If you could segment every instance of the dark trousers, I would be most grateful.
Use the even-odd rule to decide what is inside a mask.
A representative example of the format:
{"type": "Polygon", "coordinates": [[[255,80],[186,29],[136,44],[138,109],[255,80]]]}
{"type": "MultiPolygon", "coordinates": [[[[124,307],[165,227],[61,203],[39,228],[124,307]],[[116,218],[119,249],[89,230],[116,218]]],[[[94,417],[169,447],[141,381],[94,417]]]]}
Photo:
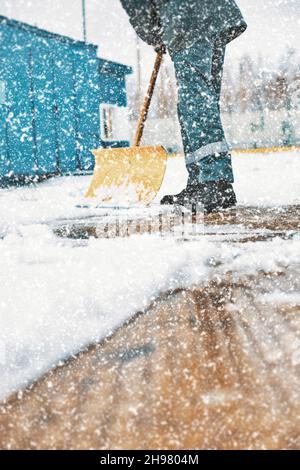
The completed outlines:
{"type": "Polygon", "coordinates": [[[178,113],[182,135],[187,167],[190,173],[197,167],[197,177],[199,182],[225,180],[233,183],[233,173],[231,159],[220,116],[220,99],[226,46],[219,40],[213,45],[208,42],[198,41],[192,46],[184,50],[172,57],[175,69],[178,87],[178,113]]]}

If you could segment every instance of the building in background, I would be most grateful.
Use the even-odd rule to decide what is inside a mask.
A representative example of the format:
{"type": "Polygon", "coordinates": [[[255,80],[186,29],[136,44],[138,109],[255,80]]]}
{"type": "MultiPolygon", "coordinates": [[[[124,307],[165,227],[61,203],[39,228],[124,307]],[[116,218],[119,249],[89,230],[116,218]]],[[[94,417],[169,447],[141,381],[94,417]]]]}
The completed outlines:
{"type": "Polygon", "coordinates": [[[120,120],[126,123],[127,96],[126,91],[126,76],[131,73],[131,67],[97,58],[97,47],[43,30],[0,16],[0,175],[1,179],[84,172],[93,169],[94,161],[91,150],[98,147],[117,146],[127,146],[129,138],[129,126],[120,126],[120,120]]]}

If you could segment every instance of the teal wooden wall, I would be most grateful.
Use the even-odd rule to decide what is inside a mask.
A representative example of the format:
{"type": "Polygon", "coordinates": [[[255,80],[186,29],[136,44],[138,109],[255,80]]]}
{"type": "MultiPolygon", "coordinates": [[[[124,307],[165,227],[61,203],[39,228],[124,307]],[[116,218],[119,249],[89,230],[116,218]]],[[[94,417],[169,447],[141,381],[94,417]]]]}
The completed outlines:
{"type": "MultiPolygon", "coordinates": [[[[90,150],[108,144],[101,141],[99,105],[104,102],[123,106],[127,105],[126,86],[126,75],[131,73],[131,69],[121,64],[102,60],[97,57],[97,47],[73,40],[69,38],[49,33],[19,22],[0,17],[0,141],[0,177],[10,177],[73,173],[79,171],[93,170],[94,160],[90,150]]],[[[126,146],[129,142],[112,142],[111,146],[126,146]]]]}

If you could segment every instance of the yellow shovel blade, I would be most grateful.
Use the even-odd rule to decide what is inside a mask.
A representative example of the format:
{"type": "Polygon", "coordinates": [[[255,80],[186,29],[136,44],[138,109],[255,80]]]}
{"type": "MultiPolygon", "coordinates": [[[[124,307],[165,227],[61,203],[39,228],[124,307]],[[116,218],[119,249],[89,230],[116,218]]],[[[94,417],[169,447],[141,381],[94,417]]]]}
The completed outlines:
{"type": "Polygon", "coordinates": [[[131,147],[133,148],[100,149],[93,151],[95,158],[95,168],[93,177],[88,191],[85,197],[90,198],[96,198],[101,202],[105,204],[119,204],[130,205],[138,203],[149,204],[154,200],[160,189],[165,175],[168,156],[166,150],[162,147],[131,147]]]}

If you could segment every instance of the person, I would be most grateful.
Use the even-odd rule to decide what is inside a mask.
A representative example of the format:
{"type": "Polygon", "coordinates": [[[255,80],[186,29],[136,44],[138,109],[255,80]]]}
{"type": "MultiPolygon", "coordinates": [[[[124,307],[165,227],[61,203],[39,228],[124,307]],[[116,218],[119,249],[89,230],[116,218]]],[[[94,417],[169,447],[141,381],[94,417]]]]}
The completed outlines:
{"type": "Polygon", "coordinates": [[[130,21],[140,38],[150,45],[154,46],[156,51],[167,49],[174,64],[178,88],[178,115],[181,129],[187,169],[189,177],[186,188],[181,193],[174,196],[167,196],[162,199],[161,204],[169,204],[188,205],[202,202],[207,213],[224,210],[236,205],[237,201],[233,186],[234,178],[230,150],[225,137],[220,114],[220,98],[226,45],[246,31],[247,25],[238,6],[234,0],[121,0],[122,5],[128,14],[130,21]]]}

